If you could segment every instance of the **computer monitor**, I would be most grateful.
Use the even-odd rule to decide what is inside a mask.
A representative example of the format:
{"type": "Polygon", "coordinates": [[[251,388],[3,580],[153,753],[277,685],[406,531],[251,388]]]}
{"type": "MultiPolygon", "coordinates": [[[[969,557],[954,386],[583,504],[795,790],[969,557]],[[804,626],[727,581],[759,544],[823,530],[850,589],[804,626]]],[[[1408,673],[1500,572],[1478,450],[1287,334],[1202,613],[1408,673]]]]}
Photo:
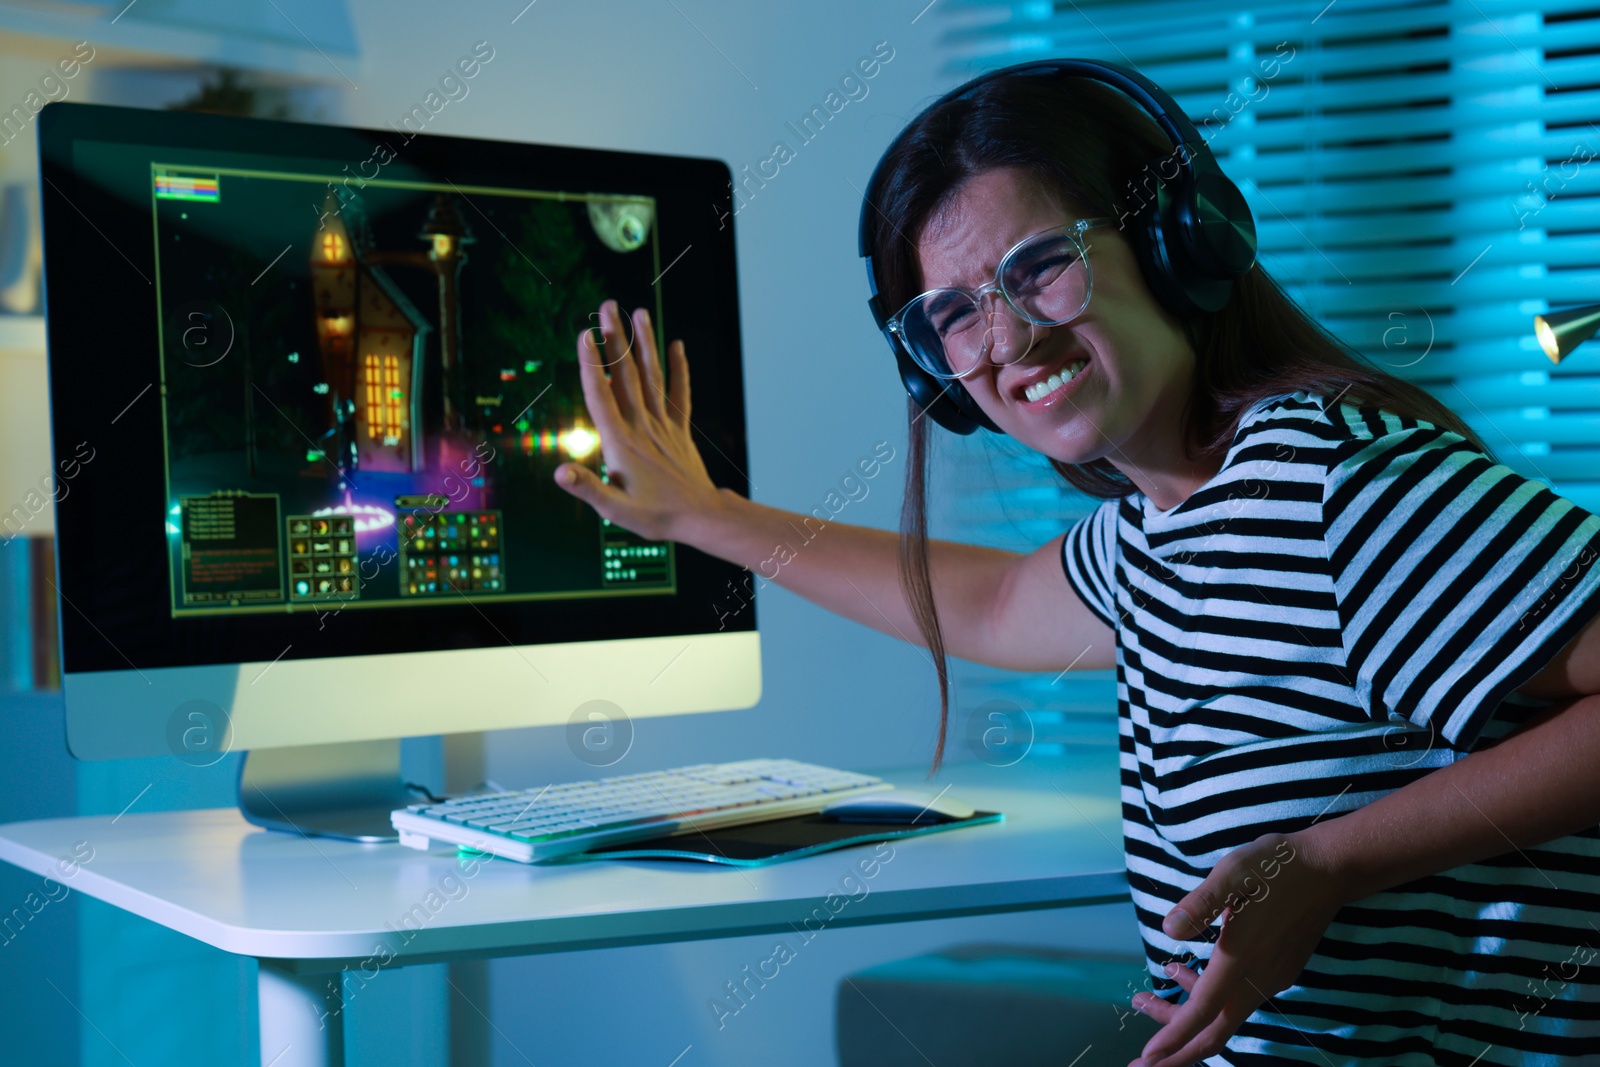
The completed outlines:
{"type": "Polygon", "coordinates": [[[577,339],[607,298],[650,310],[659,349],[682,337],[692,369],[695,438],[717,484],[748,492],[738,299],[727,167],[722,161],[438,136],[404,127],[371,130],[58,102],[39,115],[62,676],[70,751],[83,760],[174,754],[197,763],[250,749],[241,793],[246,813],[264,824],[310,827],[318,807],[363,807],[387,835],[387,808],[404,796],[359,785],[394,777],[371,766],[372,739],[555,724],[750,707],[760,696],[759,643],[742,569],[683,545],[650,541],[603,519],[552,481],[560,461],[606,466],[580,387],[577,339]],[[276,749],[290,756],[253,786],[269,802],[252,804],[250,770],[276,749]],[[319,757],[339,781],[317,783],[319,757]]]}

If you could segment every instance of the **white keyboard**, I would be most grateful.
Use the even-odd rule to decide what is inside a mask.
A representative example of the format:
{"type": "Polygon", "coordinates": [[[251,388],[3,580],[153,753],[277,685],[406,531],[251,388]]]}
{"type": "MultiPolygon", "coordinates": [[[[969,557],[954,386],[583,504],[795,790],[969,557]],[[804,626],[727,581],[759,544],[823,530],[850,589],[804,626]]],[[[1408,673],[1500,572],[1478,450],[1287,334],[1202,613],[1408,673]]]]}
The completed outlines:
{"type": "Polygon", "coordinates": [[[889,788],[877,777],[784,759],[754,759],[722,764],[707,764],[587,781],[554,784],[536,789],[464,796],[438,803],[413,805],[390,813],[402,845],[424,850],[437,840],[528,863],[615,843],[811,813],[844,796],[889,788]]]}

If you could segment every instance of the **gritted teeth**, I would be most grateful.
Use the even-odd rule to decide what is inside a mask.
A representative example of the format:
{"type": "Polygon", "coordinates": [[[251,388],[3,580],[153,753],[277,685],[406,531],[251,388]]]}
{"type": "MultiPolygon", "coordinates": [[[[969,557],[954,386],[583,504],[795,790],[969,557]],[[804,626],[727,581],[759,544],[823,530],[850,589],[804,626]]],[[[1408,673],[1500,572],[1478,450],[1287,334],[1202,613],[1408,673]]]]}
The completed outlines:
{"type": "Polygon", "coordinates": [[[1047,378],[1028,386],[1025,392],[1026,399],[1030,401],[1036,401],[1052,393],[1063,384],[1070,380],[1086,366],[1086,360],[1079,359],[1070,364],[1061,371],[1051,375],[1047,378]]]}

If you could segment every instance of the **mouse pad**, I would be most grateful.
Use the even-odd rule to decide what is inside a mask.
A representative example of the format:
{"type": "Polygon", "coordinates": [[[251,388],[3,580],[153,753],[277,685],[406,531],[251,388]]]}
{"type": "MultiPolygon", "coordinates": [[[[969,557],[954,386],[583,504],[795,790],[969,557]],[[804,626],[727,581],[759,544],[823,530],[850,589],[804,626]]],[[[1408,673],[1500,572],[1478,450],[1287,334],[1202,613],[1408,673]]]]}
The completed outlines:
{"type": "Polygon", "coordinates": [[[968,818],[918,826],[901,823],[841,822],[816,813],[700,831],[687,832],[605,846],[574,855],[555,858],[551,863],[566,863],[608,859],[661,859],[684,860],[743,867],[756,867],[845,847],[1003,821],[1003,813],[978,811],[968,818]]]}

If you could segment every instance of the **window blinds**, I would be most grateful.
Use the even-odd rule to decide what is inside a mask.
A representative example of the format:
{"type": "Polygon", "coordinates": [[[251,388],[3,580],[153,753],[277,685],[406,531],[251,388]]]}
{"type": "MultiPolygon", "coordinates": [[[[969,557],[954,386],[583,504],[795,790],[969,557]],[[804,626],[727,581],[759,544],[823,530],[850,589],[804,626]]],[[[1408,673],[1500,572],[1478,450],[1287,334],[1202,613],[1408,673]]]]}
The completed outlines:
{"type": "MultiPolygon", "coordinates": [[[[953,83],[994,67],[1051,56],[1080,56],[1132,65],[1166,89],[1195,122],[1256,213],[1261,263],[1309,313],[1374,363],[1429,390],[1468,422],[1502,462],[1600,513],[1600,340],[1581,346],[1559,366],[1549,363],[1532,336],[1534,314],[1600,301],[1600,67],[1600,3],[1515,0],[1275,0],[1218,7],[1181,0],[1036,0],[1009,3],[951,0],[942,13],[946,77],[953,83]]],[[[1065,486],[1040,458],[988,434],[959,439],[941,434],[935,534],[1024,552],[1051,539],[1098,502],[1065,486]]],[[[1111,671],[1028,677],[956,663],[958,720],[992,700],[1021,707],[1040,744],[1107,734],[1096,721],[1115,715],[1115,686],[1111,671]]]]}

